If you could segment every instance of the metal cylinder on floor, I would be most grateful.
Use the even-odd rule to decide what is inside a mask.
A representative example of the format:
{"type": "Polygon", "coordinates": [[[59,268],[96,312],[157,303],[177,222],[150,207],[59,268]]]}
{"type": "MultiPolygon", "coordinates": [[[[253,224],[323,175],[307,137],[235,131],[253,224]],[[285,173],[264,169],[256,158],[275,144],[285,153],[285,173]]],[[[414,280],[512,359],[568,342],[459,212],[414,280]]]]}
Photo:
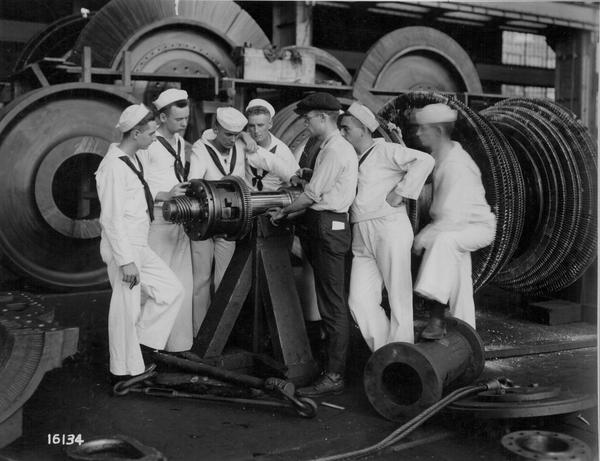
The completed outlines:
{"type": "Polygon", "coordinates": [[[387,419],[395,421],[403,421],[416,415],[442,398],[443,391],[469,384],[479,377],[484,367],[484,347],[481,339],[474,329],[459,319],[447,319],[447,334],[442,340],[422,342],[415,344],[397,342],[388,344],[375,351],[366,364],[363,380],[366,394],[371,404],[378,413],[387,419]]]}

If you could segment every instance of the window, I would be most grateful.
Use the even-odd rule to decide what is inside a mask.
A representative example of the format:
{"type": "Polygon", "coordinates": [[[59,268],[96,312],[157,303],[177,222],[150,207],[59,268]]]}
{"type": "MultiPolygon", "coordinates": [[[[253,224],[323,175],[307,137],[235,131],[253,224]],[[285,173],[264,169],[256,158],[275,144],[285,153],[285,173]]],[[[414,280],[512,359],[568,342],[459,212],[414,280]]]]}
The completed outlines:
{"type": "Polygon", "coordinates": [[[522,85],[507,85],[503,84],[501,87],[501,92],[503,96],[512,97],[519,97],[519,96],[535,98],[547,98],[553,100],[555,99],[555,89],[551,87],[521,86],[522,85]]]}
{"type": "Polygon", "coordinates": [[[555,53],[547,44],[544,36],[527,33],[508,31],[503,31],[502,63],[515,65],[537,67],[555,69],[555,53]]]}

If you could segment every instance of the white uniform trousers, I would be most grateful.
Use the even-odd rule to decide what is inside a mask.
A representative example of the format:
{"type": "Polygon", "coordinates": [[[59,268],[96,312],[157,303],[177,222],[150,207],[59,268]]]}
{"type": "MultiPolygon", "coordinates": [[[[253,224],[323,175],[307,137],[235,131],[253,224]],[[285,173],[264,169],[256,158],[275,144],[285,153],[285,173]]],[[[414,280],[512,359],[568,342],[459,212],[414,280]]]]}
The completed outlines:
{"type": "Polygon", "coordinates": [[[411,264],[411,248],[413,240],[413,232],[407,214],[403,212],[379,218],[354,223],[352,248],[353,256],[350,282],[349,305],[353,317],[357,323],[368,346],[373,351],[391,342],[414,342],[411,264]],[[387,288],[391,316],[389,320],[381,305],[383,285],[387,288]]]}
{"type": "Polygon", "coordinates": [[[148,241],[150,247],[171,269],[184,287],[184,296],[182,305],[164,350],[173,352],[188,351],[192,346],[194,337],[192,304],[193,294],[192,259],[190,241],[184,230],[183,226],[170,223],[164,220],[161,207],[155,206],[154,219],[150,226],[148,241]]]}
{"type": "Polygon", "coordinates": [[[213,259],[214,261],[214,287],[215,292],[219,286],[235,250],[235,242],[226,240],[221,238],[210,238],[206,240],[196,241],[192,241],[192,261],[194,285],[193,303],[194,307],[194,316],[193,320],[194,334],[197,334],[203,321],[211,301],[211,293],[210,293],[213,270],[213,259]]]}
{"type": "Polygon", "coordinates": [[[446,229],[433,223],[425,227],[415,238],[415,249],[425,249],[419,272],[415,285],[415,292],[426,298],[434,300],[449,305],[450,315],[464,321],[475,328],[475,308],[473,296],[471,252],[485,247],[493,241],[495,234],[495,221],[488,224],[475,224],[467,225],[462,229],[446,229]]]}
{"type": "Polygon", "coordinates": [[[163,349],[171,332],[183,300],[183,287],[169,267],[147,246],[133,246],[135,263],[140,273],[140,283],[131,289],[128,284],[122,281],[122,272],[112,256],[107,243],[101,242],[101,256],[106,263],[112,290],[108,320],[110,363],[110,372],[116,375],[137,375],[144,371],[145,367],[141,352],[140,344],[157,349],[163,349]],[[147,302],[141,305],[141,294],[143,290],[147,302]]]}

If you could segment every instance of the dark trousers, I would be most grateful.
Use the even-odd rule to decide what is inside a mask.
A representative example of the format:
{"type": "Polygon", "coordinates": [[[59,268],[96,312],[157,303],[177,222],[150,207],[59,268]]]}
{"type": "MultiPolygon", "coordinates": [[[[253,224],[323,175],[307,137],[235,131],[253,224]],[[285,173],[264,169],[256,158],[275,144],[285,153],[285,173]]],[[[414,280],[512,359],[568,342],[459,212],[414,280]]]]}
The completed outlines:
{"type": "Polygon", "coordinates": [[[324,211],[316,211],[309,209],[297,227],[303,249],[314,271],[317,301],[324,328],[327,335],[327,347],[328,363],[326,369],[329,372],[344,374],[346,359],[349,340],[349,313],[346,296],[345,278],[346,254],[349,250],[351,243],[351,232],[347,214],[324,211]],[[343,229],[338,228],[343,225],[343,229]]]}

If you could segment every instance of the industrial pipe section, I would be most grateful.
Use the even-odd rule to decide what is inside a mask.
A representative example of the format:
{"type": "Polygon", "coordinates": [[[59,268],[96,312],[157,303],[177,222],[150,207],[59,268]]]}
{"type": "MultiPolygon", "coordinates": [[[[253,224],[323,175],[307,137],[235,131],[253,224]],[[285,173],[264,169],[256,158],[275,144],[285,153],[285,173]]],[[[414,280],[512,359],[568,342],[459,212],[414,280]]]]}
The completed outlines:
{"type": "Polygon", "coordinates": [[[272,208],[285,207],[291,204],[301,191],[293,188],[286,188],[273,192],[251,192],[243,179],[233,176],[228,176],[218,181],[192,180],[185,196],[181,196],[165,202],[163,206],[163,213],[164,219],[173,223],[183,224],[186,232],[192,240],[204,240],[214,236],[223,236],[229,240],[238,240],[248,233],[252,224],[252,219],[272,208]]]}
{"type": "Polygon", "coordinates": [[[485,363],[483,342],[474,329],[460,319],[447,319],[448,333],[442,340],[422,342],[415,344],[400,342],[387,344],[374,352],[366,364],[363,380],[366,394],[374,409],[385,418],[394,421],[403,421],[414,416],[440,400],[444,391],[470,384],[478,378],[483,371],[485,363]]]}

